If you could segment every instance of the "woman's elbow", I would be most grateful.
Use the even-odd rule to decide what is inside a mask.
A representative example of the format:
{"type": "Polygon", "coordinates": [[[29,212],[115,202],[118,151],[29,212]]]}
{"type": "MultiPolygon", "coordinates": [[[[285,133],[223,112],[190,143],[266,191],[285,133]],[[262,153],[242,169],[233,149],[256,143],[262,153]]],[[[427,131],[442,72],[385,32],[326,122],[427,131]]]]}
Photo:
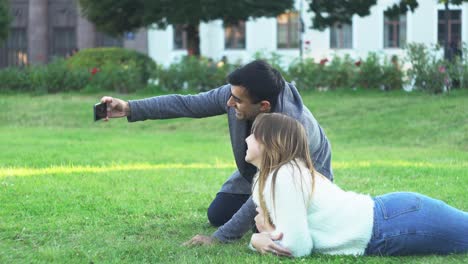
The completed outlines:
{"type": "Polygon", "coordinates": [[[309,241],[300,241],[300,239],[296,240],[298,241],[290,241],[293,243],[288,243],[285,241],[283,241],[287,243],[282,243],[282,245],[290,250],[294,258],[295,257],[302,257],[310,255],[312,251],[313,245],[311,240],[309,241]]]}

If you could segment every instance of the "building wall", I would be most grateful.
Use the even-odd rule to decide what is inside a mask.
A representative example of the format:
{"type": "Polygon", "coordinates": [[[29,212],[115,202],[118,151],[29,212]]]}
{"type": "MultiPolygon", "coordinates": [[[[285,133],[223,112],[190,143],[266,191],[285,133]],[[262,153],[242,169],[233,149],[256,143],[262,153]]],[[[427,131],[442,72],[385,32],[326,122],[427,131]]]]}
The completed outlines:
{"type": "MultiPolygon", "coordinates": [[[[324,58],[329,58],[335,55],[349,54],[356,58],[365,57],[367,53],[371,51],[389,55],[403,55],[406,50],[397,48],[384,48],[384,12],[389,5],[395,2],[394,0],[379,0],[377,5],[371,8],[371,15],[362,18],[358,16],[353,17],[353,49],[330,49],[330,33],[328,29],[322,32],[310,29],[311,25],[311,14],[307,12],[308,6],[306,2],[302,0],[302,15],[306,30],[303,34],[304,57],[311,57],[318,61],[324,58]]],[[[201,55],[218,60],[225,56],[231,61],[240,60],[244,62],[252,59],[256,52],[274,52],[283,56],[285,65],[300,56],[299,49],[276,49],[277,33],[276,18],[261,18],[246,22],[246,49],[240,50],[224,50],[224,31],[221,20],[200,24],[201,55]]],[[[407,17],[407,42],[423,43],[429,45],[437,43],[437,11],[445,9],[443,5],[439,5],[436,0],[419,1],[419,6],[414,13],[408,12],[407,17]]],[[[173,50],[173,37],[172,26],[164,30],[149,30],[149,55],[158,62],[167,65],[185,55],[187,51],[173,50]]],[[[462,42],[468,41],[468,29],[467,25],[468,17],[468,3],[460,6],[450,6],[451,10],[462,9],[462,42]]],[[[296,0],[295,6],[296,10],[300,10],[301,0],[296,0]]]]}
{"type": "MultiPolygon", "coordinates": [[[[26,28],[27,50],[27,55],[25,60],[19,60],[11,57],[19,57],[24,58],[23,53],[15,49],[13,51],[11,46],[17,44],[10,41],[7,46],[8,38],[4,43],[0,43],[0,67],[29,64],[39,64],[46,63],[51,60],[54,56],[65,56],[63,50],[60,54],[56,54],[57,50],[54,47],[54,29],[64,27],[68,27],[73,29],[72,43],[68,49],[77,48],[80,50],[100,46],[97,36],[100,34],[94,25],[86,19],[81,16],[77,0],[10,0],[10,4],[13,17],[11,28],[15,28],[22,27],[26,28]]],[[[133,34],[124,36],[121,45],[126,48],[133,49],[146,54],[148,53],[148,36],[146,28],[133,34]]]]}

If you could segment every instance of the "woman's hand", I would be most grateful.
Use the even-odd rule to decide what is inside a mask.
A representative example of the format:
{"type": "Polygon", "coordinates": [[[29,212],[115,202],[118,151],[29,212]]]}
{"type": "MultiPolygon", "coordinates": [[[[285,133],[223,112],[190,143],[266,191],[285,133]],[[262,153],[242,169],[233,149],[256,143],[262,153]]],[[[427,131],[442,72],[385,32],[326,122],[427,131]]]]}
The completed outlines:
{"type": "Polygon", "coordinates": [[[265,232],[261,233],[257,233],[252,235],[251,240],[251,244],[256,250],[262,254],[271,253],[275,255],[282,256],[291,257],[292,255],[291,251],[290,251],[286,248],[282,247],[274,242],[274,241],[283,239],[282,238],[283,234],[281,233],[275,235],[265,232]]]}
{"type": "Polygon", "coordinates": [[[256,227],[259,232],[273,232],[275,229],[274,225],[273,227],[269,222],[267,222],[264,216],[263,212],[260,207],[257,207],[256,210],[258,214],[257,214],[255,218],[254,217],[256,227]]]}

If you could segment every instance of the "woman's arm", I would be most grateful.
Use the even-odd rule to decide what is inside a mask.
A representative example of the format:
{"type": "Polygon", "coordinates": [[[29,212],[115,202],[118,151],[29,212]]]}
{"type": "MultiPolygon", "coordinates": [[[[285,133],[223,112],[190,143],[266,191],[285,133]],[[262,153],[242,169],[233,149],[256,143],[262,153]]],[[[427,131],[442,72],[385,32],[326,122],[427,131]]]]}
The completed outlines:
{"type": "Polygon", "coordinates": [[[258,232],[262,233],[263,232],[271,232],[275,231],[275,227],[271,225],[269,221],[266,220],[264,216],[263,211],[260,207],[257,207],[256,210],[257,214],[255,218],[254,217],[256,227],[258,231],[258,232]]]}
{"type": "MultiPolygon", "coordinates": [[[[299,171],[297,167],[289,166],[283,166],[279,171],[276,179],[275,190],[275,205],[273,208],[273,201],[270,193],[265,193],[265,199],[268,210],[272,218],[272,221],[276,228],[275,232],[283,234],[283,238],[279,243],[284,247],[288,248],[292,253],[296,257],[308,255],[312,252],[313,244],[308,225],[308,220],[306,204],[308,201],[308,194],[311,189],[311,178],[307,175],[300,175],[299,171]]],[[[301,173],[308,173],[304,168],[301,173]]],[[[272,188],[265,188],[266,192],[272,188]]]]}

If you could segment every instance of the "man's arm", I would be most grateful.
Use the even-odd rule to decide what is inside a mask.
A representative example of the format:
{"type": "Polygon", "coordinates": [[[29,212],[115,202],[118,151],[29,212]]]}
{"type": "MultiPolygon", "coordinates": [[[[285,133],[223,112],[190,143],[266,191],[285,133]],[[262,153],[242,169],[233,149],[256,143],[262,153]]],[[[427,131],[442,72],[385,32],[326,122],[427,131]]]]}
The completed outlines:
{"type": "Polygon", "coordinates": [[[227,107],[226,103],[229,98],[231,93],[229,84],[203,93],[193,95],[169,95],[159,96],[138,100],[129,100],[130,115],[127,118],[129,122],[140,121],[148,119],[165,119],[183,117],[201,118],[223,114],[227,112],[227,107]]]}
{"type": "Polygon", "coordinates": [[[234,240],[240,239],[246,233],[251,230],[254,225],[254,219],[257,213],[256,208],[251,196],[244,204],[233,216],[227,223],[220,227],[218,229],[212,236],[218,240],[222,242],[231,242],[234,240]]]}

